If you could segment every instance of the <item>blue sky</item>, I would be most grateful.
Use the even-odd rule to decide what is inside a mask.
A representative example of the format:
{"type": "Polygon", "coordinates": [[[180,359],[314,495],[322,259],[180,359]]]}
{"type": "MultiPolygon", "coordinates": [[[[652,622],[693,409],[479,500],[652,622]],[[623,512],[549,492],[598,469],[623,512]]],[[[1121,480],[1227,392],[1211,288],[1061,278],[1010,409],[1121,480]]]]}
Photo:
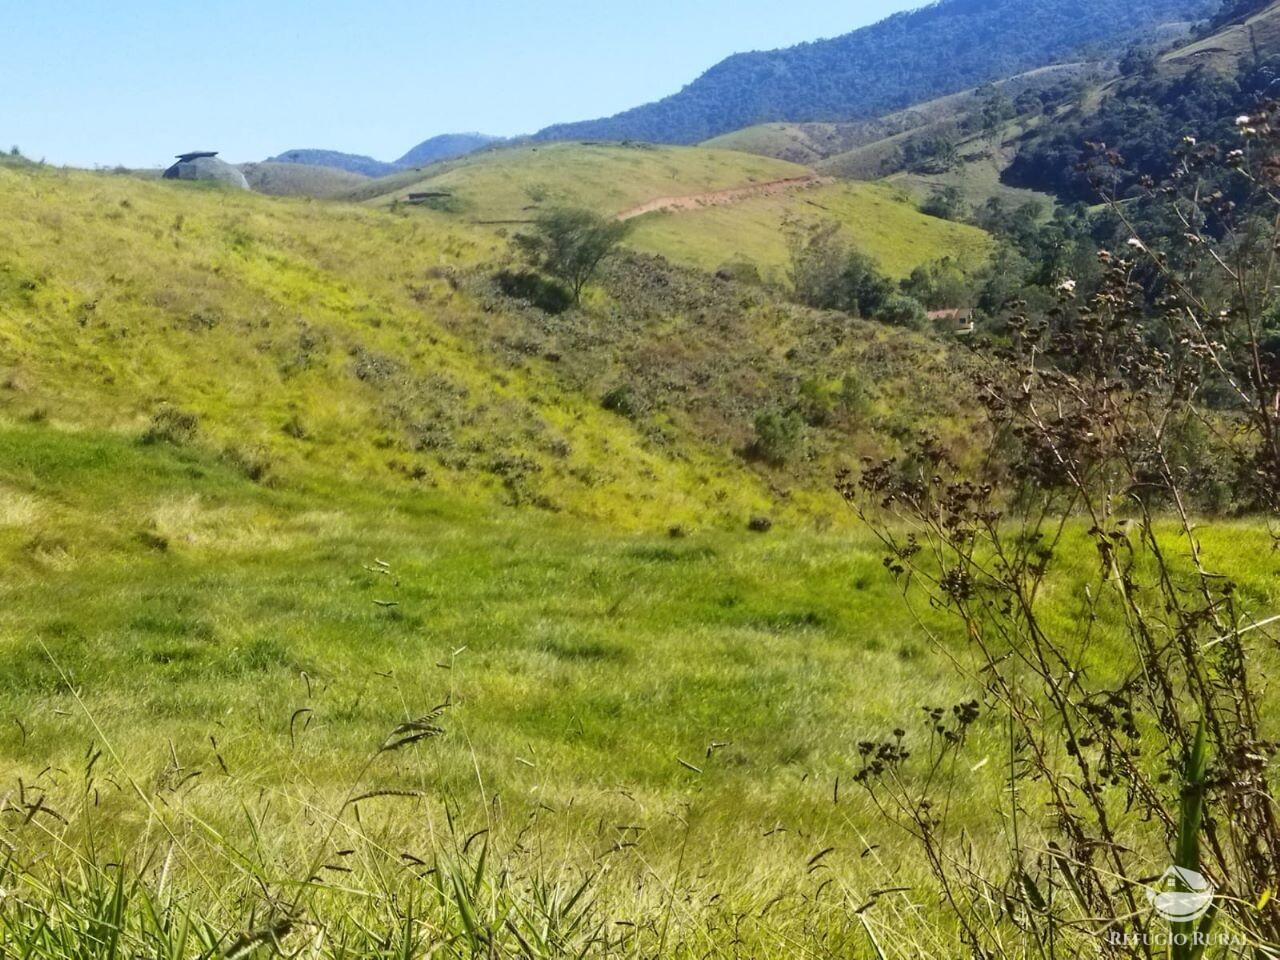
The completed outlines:
{"type": "Polygon", "coordinates": [[[36,0],[9,0],[3,28],[3,79],[0,83],[0,143],[57,164],[159,166],[181,150],[210,148],[233,161],[253,160],[296,147],[324,147],[394,159],[416,143],[436,133],[478,130],[503,135],[531,132],[551,123],[605,116],[676,91],[724,56],[738,51],[776,47],[841,34],[923,0],[646,0],[642,3],[593,0],[364,0],[36,0]]]}

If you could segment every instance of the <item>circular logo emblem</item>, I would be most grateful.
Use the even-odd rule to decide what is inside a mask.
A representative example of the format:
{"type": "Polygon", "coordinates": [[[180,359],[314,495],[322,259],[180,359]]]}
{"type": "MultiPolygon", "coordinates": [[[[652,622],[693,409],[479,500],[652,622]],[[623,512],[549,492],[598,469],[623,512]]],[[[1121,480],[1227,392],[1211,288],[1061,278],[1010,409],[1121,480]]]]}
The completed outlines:
{"type": "Polygon", "coordinates": [[[1214,885],[1198,872],[1179,867],[1170,867],[1155,886],[1146,889],[1146,895],[1153,908],[1162,917],[1173,922],[1185,922],[1197,920],[1208,912],[1214,896],[1214,885]]]}

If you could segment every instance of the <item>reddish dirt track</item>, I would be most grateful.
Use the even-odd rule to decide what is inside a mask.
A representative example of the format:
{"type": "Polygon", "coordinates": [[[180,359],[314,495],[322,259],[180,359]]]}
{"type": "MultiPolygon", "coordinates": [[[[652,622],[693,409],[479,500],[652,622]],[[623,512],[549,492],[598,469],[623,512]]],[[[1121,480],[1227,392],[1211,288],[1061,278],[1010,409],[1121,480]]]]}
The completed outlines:
{"type": "Polygon", "coordinates": [[[712,206],[730,205],[749,199],[819,186],[833,182],[833,178],[819,176],[814,174],[695,194],[657,198],[616,214],[616,220],[623,221],[654,212],[679,212],[690,211],[712,206]]]}

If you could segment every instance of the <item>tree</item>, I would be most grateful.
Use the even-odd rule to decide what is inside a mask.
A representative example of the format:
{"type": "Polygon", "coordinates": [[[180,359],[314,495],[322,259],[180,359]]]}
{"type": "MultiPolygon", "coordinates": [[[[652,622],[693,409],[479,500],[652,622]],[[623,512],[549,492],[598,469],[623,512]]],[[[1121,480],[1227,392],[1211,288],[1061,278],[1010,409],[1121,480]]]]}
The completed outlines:
{"type": "Polygon", "coordinates": [[[907,294],[891,294],[879,309],[876,316],[882,322],[889,325],[917,329],[922,329],[927,319],[927,312],[919,301],[907,294]]]}
{"type": "Polygon", "coordinates": [[[977,92],[981,102],[980,115],[983,133],[989,140],[994,141],[997,137],[1005,122],[1015,116],[1016,111],[1013,103],[1004,89],[993,84],[987,84],[977,92]]]}
{"type": "Polygon", "coordinates": [[[581,208],[558,208],[545,212],[535,221],[533,233],[519,235],[515,240],[535,266],[569,286],[575,304],[580,303],[582,291],[602,262],[612,253],[627,234],[629,225],[581,208]]]}
{"type": "Polygon", "coordinates": [[[953,221],[963,220],[967,212],[967,205],[962,191],[954,185],[945,185],[934,190],[929,197],[920,205],[921,212],[927,215],[953,221]]]}
{"type": "Polygon", "coordinates": [[[900,285],[902,291],[931,310],[966,307],[973,302],[972,282],[950,257],[918,266],[900,285]]]}
{"type": "Polygon", "coordinates": [[[893,292],[892,284],[879,273],[870,257],[848,246],[840,234],[838,224],[827,224],[812,231],[808,236],[793,242],[791,253],[791,277],[796,300],[814,308],[839,310],[864,317],[873,315],[893,292]]]}

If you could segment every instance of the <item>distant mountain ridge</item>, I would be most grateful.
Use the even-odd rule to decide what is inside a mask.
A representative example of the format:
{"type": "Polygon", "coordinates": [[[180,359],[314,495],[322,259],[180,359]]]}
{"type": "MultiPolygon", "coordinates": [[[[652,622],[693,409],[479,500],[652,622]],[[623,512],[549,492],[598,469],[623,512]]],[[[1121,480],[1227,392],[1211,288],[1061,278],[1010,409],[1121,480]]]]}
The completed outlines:
{"type": "Polygon", "coordinates": [[[1220,8],[1216,0],[1153,0],[1126,4],[1108,0],[940,0],[928,7],[900,14],[842,36],[772,51],[736,54],[719,63],[674,95],[608,118],[550,126],[534,136],[541,140],[605,139],[690,144],[756,124],[783,121],[848,121],[868,118],[1056,62],[1092,45],[1115,51],[1165,21],[1204,19],[1220,8]]]}
{"type": "Polygon", "coordinates": [[[377,160],[371,157],[321,149],[294,149],[269,158],[264,163],[284,163],[331,168],[371,177],[380,177],[394,172],[399,169],[396,165],[377,160]]]}
{"type": "Polygon", "coordinates": [[[470,154],[480,149],[502,141],[502,138],[473,132],[469,133],[439,135],[426,140],[414,147],[395,162],[395,167],[400,169],[421,166],[470,154]]]}
{"type": "Polygon", "coordinates": [[[435,136],[418,144],[394,162],[386,162],[367,156],[322,149],[305,148],[289,150],[267,159],[264,163],[284,163],[331,168],[375,178],[385,176],[407,168],[422,166],[467,155],[492,144],[501,142],[502,138],[478,133],[456,133],[435,136]]]}

